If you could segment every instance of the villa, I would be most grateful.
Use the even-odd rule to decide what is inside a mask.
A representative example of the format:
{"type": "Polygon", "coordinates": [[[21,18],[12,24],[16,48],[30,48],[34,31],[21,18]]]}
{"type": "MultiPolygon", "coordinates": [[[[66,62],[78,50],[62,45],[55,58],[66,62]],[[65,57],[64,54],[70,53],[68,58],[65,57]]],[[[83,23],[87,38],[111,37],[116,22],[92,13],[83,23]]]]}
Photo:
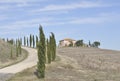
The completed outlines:
{"type": "Polygon", "coordinates": [[[59,41],[59,47],[66,47],[71,46],[69,45],[75,46],[76,40],[70,39],[71,38],[66,38],[64,39],[59,41]]]}

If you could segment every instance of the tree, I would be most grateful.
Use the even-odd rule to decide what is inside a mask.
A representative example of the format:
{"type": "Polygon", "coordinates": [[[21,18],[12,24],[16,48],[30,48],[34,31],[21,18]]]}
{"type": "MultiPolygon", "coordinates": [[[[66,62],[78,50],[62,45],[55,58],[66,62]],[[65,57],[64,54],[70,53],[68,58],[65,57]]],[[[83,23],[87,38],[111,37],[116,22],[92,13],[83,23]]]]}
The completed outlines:
{"type": "Polygon", "coordinates": [[[7,43],[9,41],[8,37],[7,39],[7,43]]]}
{"type": "Polygon", "coordinates": [[[16,38],[16,57],[18,57],[19,56],[18,51],[18,40],[16,38]]]}
{"type": "Polygon", "coordinates": [[[33,48],[35,48],[35,41],[34,34],[32,38],[33,40],[33,48]]]}
{"type": "Polygon", "coordinates": [[[91,48],[91,43],[89,39],[89,45],[91,48]]]}
{"type": "Polygon", "coordinates": [[[29,40],[27,36],[27,47],[29,46],[29,41],[28,40],[29,40]]]}
{"type": "Polygon", "coordinates": [[[38,40],[38,36],[36,36],[36,46],[37,48],[38,40]]]}
{"type": "Polygon", "coordinates": [[[50,36],[49,45],[50,51],[50,55],[51,59],[49,60],[53,61],[53,41],[52,36],[50,36]]]}
{"type": "Polygon", "coordinates": [[[51,47],[51,49],[52,53],[51,51],[52,55],[52,61],[54,61],[56,57],[56,42],[54,33],[51,32],[51,39],[50,37],[51,45],[50,43],[51,47]]]}
{"type": "Polygon", "coordinates": [[[92,43],[93,47],[97,47],[97,49],[100,45],[100,42],[99,41],[95,41],[94,43],[93,41],[93,45],[92,43]]]}
{"type": "Polygon", "coordinates": [[[24,46],[26,46],[26,37],[24,35],[24,46]]]}
{"type": "Polygon", "coordinates": [[[21,45],[22,45],[21,40],[22,39],[18,40],[18,44],[19,54],[22,54],[22,50],[21,45]]]}
{"type": "Polygon", "coordinates": [[[20,45],[22,45],[22,38],[20,38],[20,39],[19,42],[20,40],[20,45]]]}
{"type": "Polygon", "coordinates": [[[5,41],[5,38],[1,39],[4,41],[5,41]]]}
{"type": "Polygon", "coordinates": [[[32,35],[30,33],[30,48],[32,45],[32,35]]]}
{"type": "Polygon", "coordinates": [[[11,48],[10,57],[13,58],[13,54],[12,47],[11,48]]]}
{"type": "Polygon", "coordinates": [[[44,78],[45,76],[45,57],[46,59],[45,54],[46,54],[45,51],[46,50],[45,43],[45,36],[41,25],[39,29],[40,35],[39,33],[40,42],[39,40],[37,48],[38,50],[38,64],[37,62],[38,75],[39,78],[44,78]]]}
{"type": "Polygon", "coordinates": [[[73,47],[73,43],[74,42],[70,41],[69,47],[73,47]]]}
{"type": "Polygon", "coordinates": [[[79,40],[75,43],[76,45],[77,46],[83,46],[83,40],[79,40]]]}
{"type": "Polygon", "coordinates": [[[13,39],[9,40],[7,38],[7,41],[8,43],[13,45],[14,44],[14,40],[13,39]]]}
{"type": "Polygon", "coordinates": [[[51,62],[51,57],[50,44],[50,40],[47,39],[47,57],[49,65],[51,62]]]}

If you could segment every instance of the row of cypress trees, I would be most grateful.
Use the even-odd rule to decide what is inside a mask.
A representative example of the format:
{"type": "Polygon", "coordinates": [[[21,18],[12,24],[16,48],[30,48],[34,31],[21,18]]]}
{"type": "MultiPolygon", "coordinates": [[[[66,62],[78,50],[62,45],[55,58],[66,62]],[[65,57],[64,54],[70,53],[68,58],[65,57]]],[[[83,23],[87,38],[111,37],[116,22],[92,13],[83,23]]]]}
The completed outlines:
{"type": "Polygon", "coordinates": [[[37,35],[35,39],[35,36],[30,34],[30,36],[29,37],[25,37],[24,35],[24,46],[31,47],[35,48],[37,45],[38,40],[38,36],[37,35]]]}
{"type": "MultiPolygon", "coordinates": [[[[56,55],[56,42],[54,33],[51,32],[51,34],[49,38],[47,39],[46,40],[44,32],[43,30],[41,25],[39,28],[39,38],[37,35],[35,40],[35,36],[30,34],[29,38],[24,36],[24,46],[36,48],[34,47],[36,46],[38,54],[37,70],[37,71],[39,79],[40,78],[44,78],[45,76],[45,64],[47,63],[49,64],[53,61],[55,61],[56,55]]],[[[22,39],[17,39],[15,44],[16,46],[16,57],[18,57],[21,52],[22,39]]],[[[13,57],[12,53],[13,51],[11,47],[11,49],[11,57],[13,57]]]]}
{"type": "Polygon", "coordinates": [[[38,56],[38,60],[37,67],[38,77],[40,78],[44,78],[45,76],[45,64],[48,63],[49,63],[50,65],[51,61],[55,61],[56,55],[56,42],[55,37],[53,33],[51,33],[51,37],[50,35],[49,39],[46,40],[45,37],[45,35],[43,31],[42,26],[40,26],[39,31],[39,39],[40,39],[37,44],[38,56]]]}
{"type": "Polygon", "coordinates": [[[16,55],[18,58],[19,54],[21,55],[22,54],[22,50],[21,46],[22,44],[22,40],[18,40],[20,39],[16,40],[16,55]]]}
{"type": "MultiPolygon", "coordinates": [[[[16,43],[14,44],[16,48],[16,57],[20,57],[18,56],[22,54],[22,47],[21,49],[22,41],[20,39],[16,39],[16,43]]],[[[12,60],[13,56],[13,47],[11,45],[10,57],[12,60]]],[[[10,42],[10,44],[11,44],[11,43],[10,42]]]]}

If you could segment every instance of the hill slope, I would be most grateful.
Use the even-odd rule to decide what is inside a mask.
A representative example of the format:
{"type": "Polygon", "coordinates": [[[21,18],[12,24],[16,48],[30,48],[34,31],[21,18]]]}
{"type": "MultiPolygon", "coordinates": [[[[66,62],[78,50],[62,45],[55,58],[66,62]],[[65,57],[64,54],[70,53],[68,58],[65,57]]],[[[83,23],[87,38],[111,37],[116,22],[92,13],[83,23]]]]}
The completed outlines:
{"type": "Polygon", "coordinates": [[[0,68],[7,66],[20,61],[26,58],[27,57],[27,53],[24,49],[22,52],[24,53],[20,56],[18,57],[16,57],[16,50],[15,46],[11,45],[12,44],[7,43],[0,39],[0,68]],[[12,53],[13,57],[11,59],[11,47],[12,49],[12,53]]]}
{"type": "Polygon", "coordinates": [[[14,52],[15,48],[15,47],[7,43],[2,40],[0,40],[0,61],[1,63],[8,62],[10,60],[10,56],[11,48],[13,49],[13,54],[15,54],[15,50],[14,52]]]}
{"type": "Polygon", "coordinates": [[[11,79],[7,81],[11,81],[42,81],[46,80],[44,81],[120,81],[120,52],[118,51],[108,50],[93,48],[74,48],[68,47],[70,48],[58,48],[57,50],[57,54],[60,58],[62,60],[54,62],[46,67],[46,76],[44,80],[43,79],[39,80],[34,73],[36,72],[36,67],[34,67],[30,69],[25,70],[22,72],[17,74],[11,79]]]}

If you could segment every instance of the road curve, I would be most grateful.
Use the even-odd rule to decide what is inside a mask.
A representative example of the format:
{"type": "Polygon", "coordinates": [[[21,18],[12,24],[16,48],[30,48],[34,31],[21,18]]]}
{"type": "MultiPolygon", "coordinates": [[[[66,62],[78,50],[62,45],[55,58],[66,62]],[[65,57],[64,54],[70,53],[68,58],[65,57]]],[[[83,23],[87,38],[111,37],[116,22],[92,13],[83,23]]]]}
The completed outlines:
{"type": "Polygon", "coordinates": [[[6,77],[10,74],[12,75],[19,72],[20,72],[25,69],[29,68],[36,65],[37,63],[37,58],[38,60],[37,55],[37,50],[32,48],[24,47],[21,48],[26,49],[24,50],[28,51],[28,56],[25,60],[14,65],[12,65],[8,67],[6,67],[2,69],[0,69],[0,81],[6,81],[1,79],[7,78],[6,77]]]}

